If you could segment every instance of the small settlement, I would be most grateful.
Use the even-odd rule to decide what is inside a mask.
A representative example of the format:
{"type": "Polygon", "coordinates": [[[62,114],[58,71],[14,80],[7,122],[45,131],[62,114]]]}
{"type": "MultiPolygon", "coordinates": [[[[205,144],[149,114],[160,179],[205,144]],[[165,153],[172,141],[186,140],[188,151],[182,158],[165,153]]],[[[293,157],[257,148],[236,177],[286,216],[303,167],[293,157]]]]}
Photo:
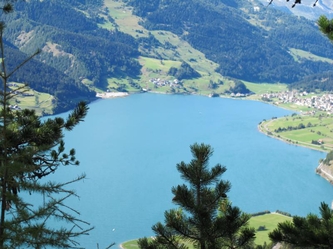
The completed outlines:
{"type": "Polygon", "coordinates": [[[320,96],[316,96],[312,94],[308,97],[309,93],[305,92],[291,91],[286,91],[284,92],[274,93],[270,93],[262,94],[261,97],[264,100],[272,101],[278,99],[278,101],[274,101],[277,105],[283,103],[293,103],[297,105],[313,108],[323,111],[327,112],[328,114],[332,114],[333,112],[333,94],[324,94],[320,96]]]}
{"type": "Polygon", "coordinates": [[[152,83],[157,87],[167,86],[174,87],[180,87],[181,85],[181,81],[177,80],[179,79],[169,80],[165,80],[158,78],[152,78],[148,81],[152,83]]]}

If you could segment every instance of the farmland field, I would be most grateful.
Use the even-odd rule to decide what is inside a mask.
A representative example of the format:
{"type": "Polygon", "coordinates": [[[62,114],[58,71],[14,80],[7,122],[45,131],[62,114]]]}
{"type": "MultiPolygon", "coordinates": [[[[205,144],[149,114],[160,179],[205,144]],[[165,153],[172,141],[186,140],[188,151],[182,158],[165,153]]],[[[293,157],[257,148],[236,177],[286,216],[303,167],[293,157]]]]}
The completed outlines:
{"type": "Polygon", "coordinates": [[[272,119],[268,121],[264,121],[260,123],[259,128],[264,133],[291,143],[312,148],[317,150],[328,151],[333,149],[333,116],[320,112],[316,113],[318,114],[310,115],[294,114],[291,116],[279,118],[272,117],[272,119]]]}

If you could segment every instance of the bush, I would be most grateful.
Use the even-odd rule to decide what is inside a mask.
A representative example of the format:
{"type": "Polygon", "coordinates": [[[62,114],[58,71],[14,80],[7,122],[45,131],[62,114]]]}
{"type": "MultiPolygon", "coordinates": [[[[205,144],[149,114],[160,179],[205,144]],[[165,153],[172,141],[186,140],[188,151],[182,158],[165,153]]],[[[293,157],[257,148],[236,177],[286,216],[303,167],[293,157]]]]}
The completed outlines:
{"type": "Polygon", "coordinates": [[[278,210],[276,210],[276,214],[277,213],[287,216],[292,217],[292,215],[290,213],[278,210]]]}
{"type": "Polygon", "coordinates": [[[257,230],[258,231],[264,231],[268,229],[264,226],[259,226],[257,230]]]}
{"type": "Polygon", "coordinates": [[[263,211],[251,214],[251,216],[258,216],[271,213],[270,211],[266,210],[264,211],[263,211]]]}

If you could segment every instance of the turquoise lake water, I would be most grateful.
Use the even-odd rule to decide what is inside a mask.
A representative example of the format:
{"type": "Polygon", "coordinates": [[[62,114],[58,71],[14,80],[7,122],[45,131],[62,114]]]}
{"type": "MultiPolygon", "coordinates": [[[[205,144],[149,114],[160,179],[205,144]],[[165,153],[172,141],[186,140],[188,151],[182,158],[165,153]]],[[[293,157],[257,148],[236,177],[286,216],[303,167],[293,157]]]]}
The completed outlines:
{"type": "Polygon", "coordinates": [[[84,172],[88,175],[86,181],[73,185],[81,199],[72,199],[69,204],[80,211],[82,219],[90,222],[95,228],[89,235],[80,238],[81,247],[90,248],[97,248],[97,242],[102,249],[112,242],[116,242],[118,247],[121,242],[145,236],[152,236],[151,226],[157,222],[163,221],[163,212],[173,207],[171,190],[172,186],[183,183],[176,169],[176,164],[182,161],[188,162],[191,158],[189,146],[196,142],[210,144],[214,149],[211,165],[220,163],[228,168],[222,179],[231,181],[232,186],[229,197],[233,204],[238,206],[244,211],[250,213],[266,210],[274,211],[279,210],[303,216],[310,212],[317,213],[321,200],[331,204],[333,197],[333,187],[326,181],[314,173],[319,160],[325,157],[324,153],[284,143],[258,132],[257,125],[261,120],[293,113],[261,102],[196,96],[163,95],[155,94],[137,94],[124,98],[100,100],[91,104],[88,116],[83,123],[67,134],[65,140],[67,148],[74,147],[81,163],[79,167],[72,167],[60,170],[55,176],[64,181],[84,172]]]}

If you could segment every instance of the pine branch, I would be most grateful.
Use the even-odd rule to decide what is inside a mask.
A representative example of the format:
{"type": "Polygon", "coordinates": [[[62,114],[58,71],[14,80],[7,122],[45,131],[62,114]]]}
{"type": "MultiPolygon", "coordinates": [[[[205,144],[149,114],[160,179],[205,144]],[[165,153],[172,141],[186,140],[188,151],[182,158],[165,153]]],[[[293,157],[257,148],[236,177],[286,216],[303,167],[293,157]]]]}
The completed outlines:
{"type": "Polygon", "coordinates": [[[85,117],[87,114],[89,107],[88,107],[86,102],[82,101],[81,101],[74,110],[68,117],[64,126],[64,128],[70,131],[71,130],[80,122],[82,122],[85,117]]]}

